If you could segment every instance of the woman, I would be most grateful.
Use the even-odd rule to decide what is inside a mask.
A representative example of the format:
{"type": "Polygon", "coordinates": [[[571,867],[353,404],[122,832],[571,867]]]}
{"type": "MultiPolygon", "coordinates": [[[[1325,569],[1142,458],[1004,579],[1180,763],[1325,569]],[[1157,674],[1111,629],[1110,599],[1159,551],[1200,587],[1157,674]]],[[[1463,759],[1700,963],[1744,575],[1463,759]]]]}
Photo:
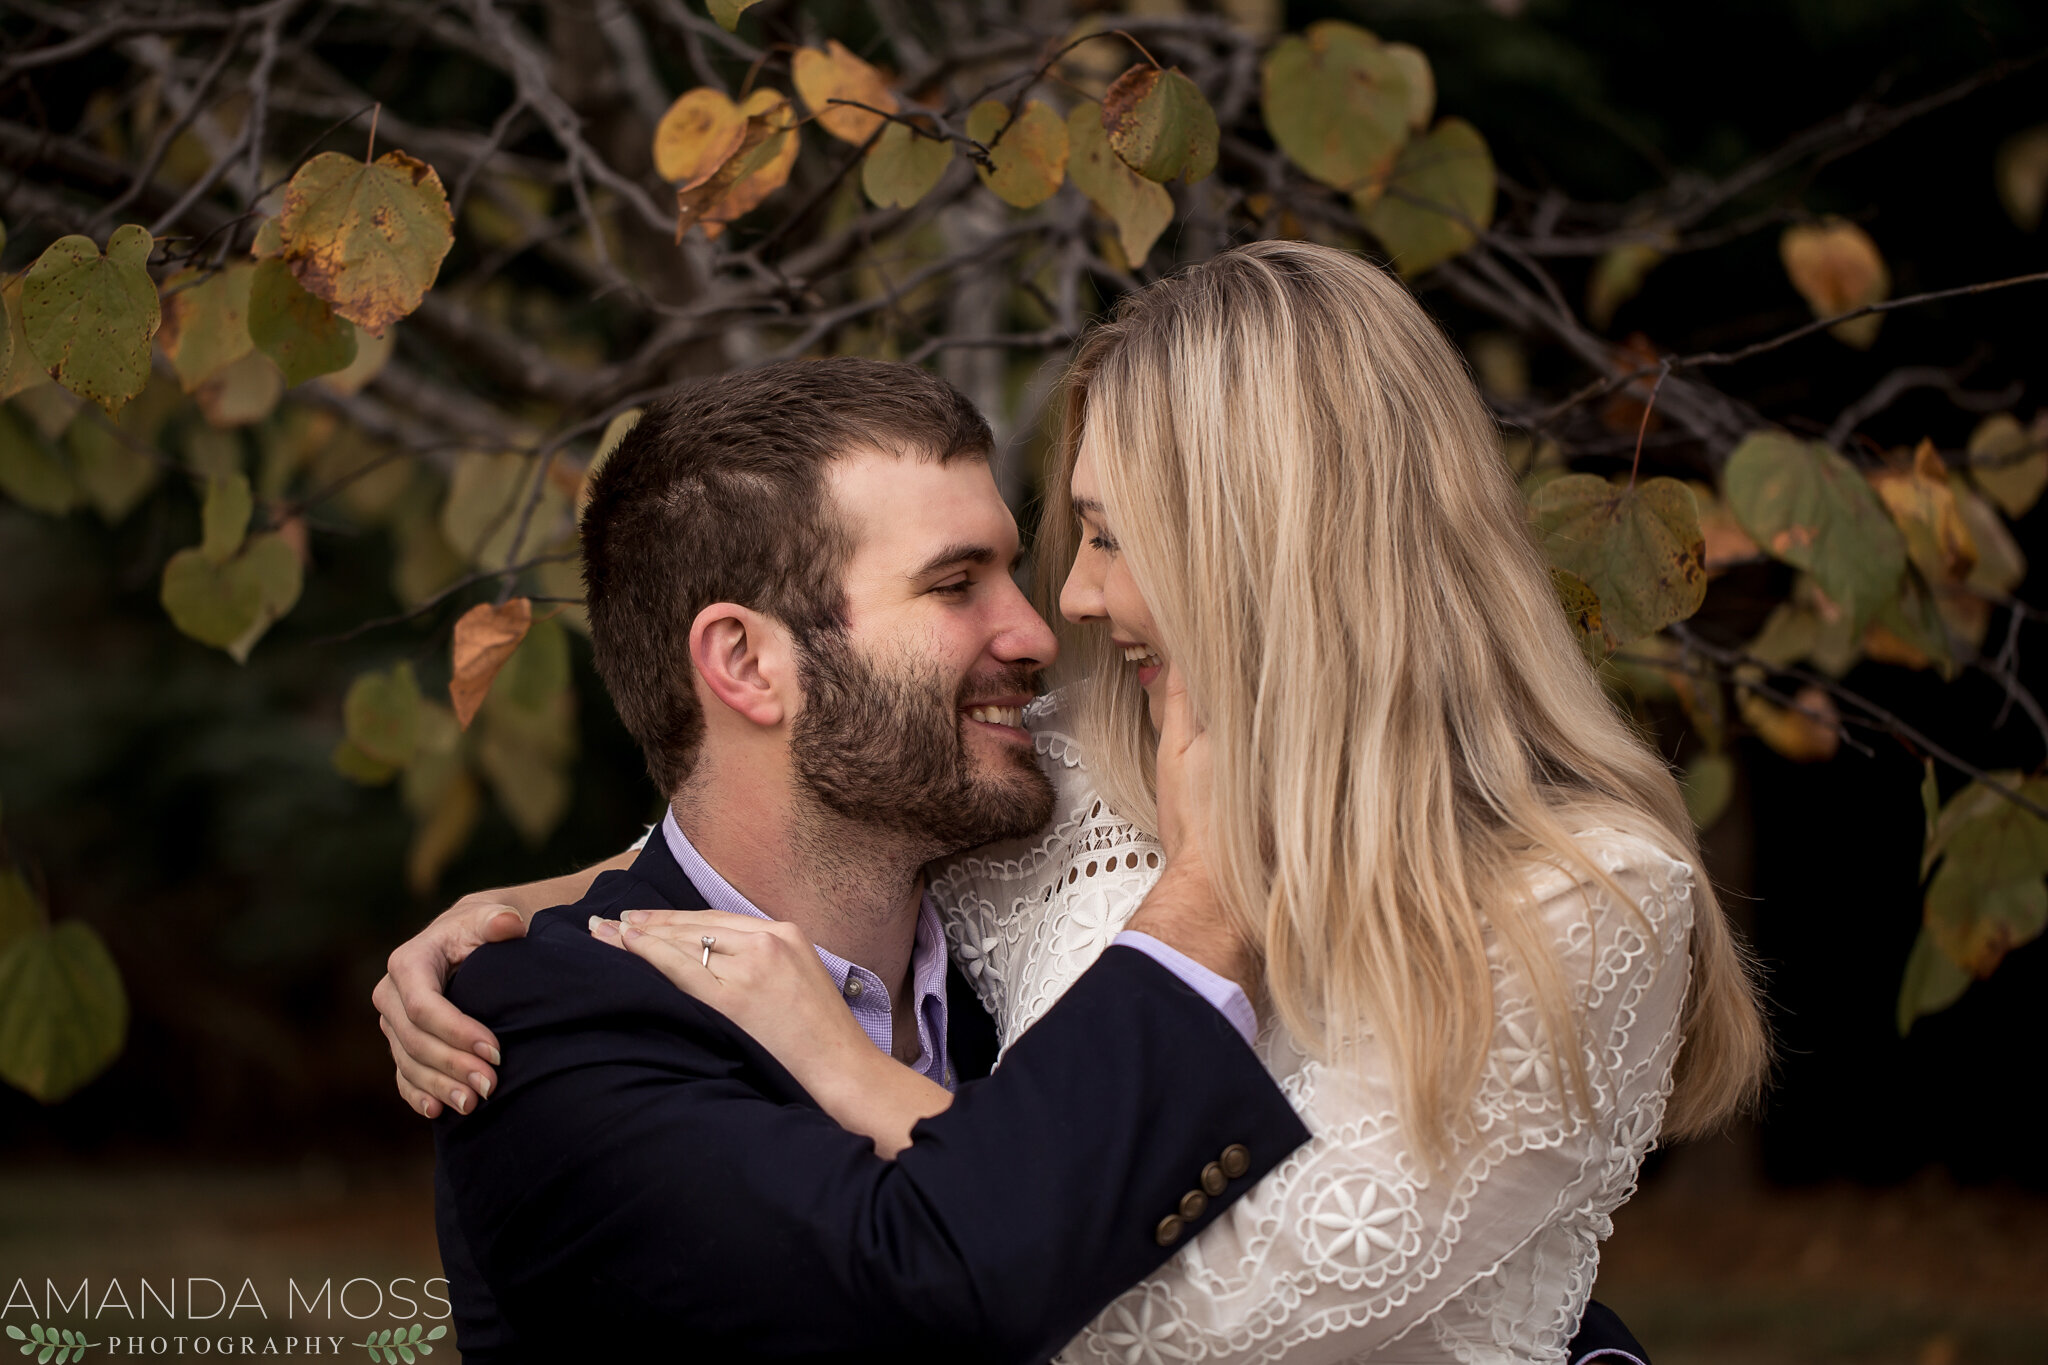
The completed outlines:
{"type": "MultiPolygon", "coordinates": [[[[1753,1093],[1766,1049],[1748,975],[1706,878],[1676,782],[1613,707],[1567,630],[1489,418],[1454,350],[1404,289],[1382,272],[1338,250],[1277,241],[1235,249],[1131,296],[1084,344],[1070,374],[1054,489],[1071,496],[1074,516],[1048,515],[1038,551],[1069,627],[1070,684],[1035,706],[1028,721],[1062,804],[1043,836],[975,852],[931,876],[957,954],[1009,1042],[1107,945],[1159,873],[1153,745],[1183,704],[1204,730],[1185,767],[1207,775],[1171,794],[1217,900],[1266,962],[1259,1050],[1315,1137],[1155,1276],[1129,1291],[1068,1347],[1065,1360],[1556,1359],[1585,1306],[1608,1223],[1658,1136],[1700,1133],[1753,1093]]],[[[801,1014],[834,1028],[819,974],[806,971],[715,997],[802,1079],[828,1045],[786,1024],[801,1014]]],[[[625,941],[693,993],[709,994],[709,974],[681,969],[702,916],[672,911],[625,930],[625,941]]],[[[906,1112],[833,1114],[886,1144],[946,1099],[893,1088],[906,1112]]]]}

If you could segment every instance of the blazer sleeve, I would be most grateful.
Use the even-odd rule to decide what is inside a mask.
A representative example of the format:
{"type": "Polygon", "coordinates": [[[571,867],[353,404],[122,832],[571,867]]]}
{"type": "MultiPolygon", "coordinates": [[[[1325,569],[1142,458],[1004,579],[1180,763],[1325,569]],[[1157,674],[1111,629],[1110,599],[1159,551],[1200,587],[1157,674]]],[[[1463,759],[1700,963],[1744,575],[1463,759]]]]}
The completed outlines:
{"type": "Polygon", "coordinates": [[[1210,1004],[1141,952],[1115,947],[1009,1053],[994,1076],[964,1086],[951,1109],[917,1126],[912,1147],[891,1163],[825,1116],[776,1062],[721,1016],[674,990],[645,964],[583,938],[587,951],[558,932],[543,976],[494,968],[515,960],[518,943],[480,951],[456,978],[455,1002],[487,1022],[506,1017],[500,1089],[476,1114],[436,1125],[446,1194],[470,1253],[523,1347],[538,1354],[578,1341],[690,1351],[691,1358],[1043,1361],[1124,1288],[1142,1278],[1308,1136],[1293,1110],[1249,1048],[1210,1004]],[[564,992],[604,1000],[601,1020],[546,1020],[522,1031],[520,1015],[564,992]]]}

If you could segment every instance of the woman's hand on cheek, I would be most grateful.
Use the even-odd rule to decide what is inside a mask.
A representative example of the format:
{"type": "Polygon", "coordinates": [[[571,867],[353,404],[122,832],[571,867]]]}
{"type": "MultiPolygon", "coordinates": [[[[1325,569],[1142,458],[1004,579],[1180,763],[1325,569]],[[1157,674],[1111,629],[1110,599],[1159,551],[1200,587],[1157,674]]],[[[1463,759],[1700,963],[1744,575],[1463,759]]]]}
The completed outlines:
{"type": "Polygon", "coordinates": [[[1160,737],[1156,762],[1160,838],[1168,864],[1190,873],[1202,866],[1202,846],[1208,838],[1212,788],[1211,746],[1206,731],[1195,717],[1179,664],[1169,664],[1162,679],[1159,725],[1160,737]]]}

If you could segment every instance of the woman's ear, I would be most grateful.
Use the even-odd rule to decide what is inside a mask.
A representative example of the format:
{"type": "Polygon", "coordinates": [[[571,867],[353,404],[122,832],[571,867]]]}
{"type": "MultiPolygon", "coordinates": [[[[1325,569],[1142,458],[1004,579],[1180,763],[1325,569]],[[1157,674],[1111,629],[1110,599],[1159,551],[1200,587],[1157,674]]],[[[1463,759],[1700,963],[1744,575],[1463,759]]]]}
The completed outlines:
{"type": "Polygon", "coordinates": [[[760,613],[732,603],[715,603],[701,610],[692,624],[689,640],[692,664],[706,689],[731,712],[753,724],[764,728],[778,726],[795,712],[797,699],[793,643],[785,626],[760,613]]]}

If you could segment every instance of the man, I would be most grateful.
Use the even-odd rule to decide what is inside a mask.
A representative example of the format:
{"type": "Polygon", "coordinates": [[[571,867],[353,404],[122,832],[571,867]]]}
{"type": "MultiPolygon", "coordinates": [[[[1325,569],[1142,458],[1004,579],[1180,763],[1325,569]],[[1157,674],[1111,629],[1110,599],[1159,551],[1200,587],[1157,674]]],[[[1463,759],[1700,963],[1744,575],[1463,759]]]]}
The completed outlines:
{"type": "Polygon", "coordinates": [[[651,409],[598,474],[584,521],[587,598],[597,665],[671,810],[629,871],[606,873],[578,905],[537,915],[525,939],[478,948],[452,981],[450,1001],[494,1030],[504,1058],[488,1101],[437,1123],[437,1221],[465,1360],[510,1362],[621,1347],[705,1359],[1042,1360],[1291,1152],[1307,1134],[1249,1047],[1248,955],[1182,881],[1164,880],[1119,942],[1008,1054],[994,1077],[992,1024],[946,964],[944,940],[919,872],[931,858],[1042,826],[1053,798],[1016,718],[1056,646],[1011,580],[1018,533],[988,471],[988,428],[959,393],[918,369],[848,359],[778,365],[717,379],[651,409]],[[958,1095],[892,1162],[830,1120],[766,1050],[634,956],[593,938],[586,925],[630,909],[706,907],[781,918],[812,941],[872,1041],[958,1095]]]}

